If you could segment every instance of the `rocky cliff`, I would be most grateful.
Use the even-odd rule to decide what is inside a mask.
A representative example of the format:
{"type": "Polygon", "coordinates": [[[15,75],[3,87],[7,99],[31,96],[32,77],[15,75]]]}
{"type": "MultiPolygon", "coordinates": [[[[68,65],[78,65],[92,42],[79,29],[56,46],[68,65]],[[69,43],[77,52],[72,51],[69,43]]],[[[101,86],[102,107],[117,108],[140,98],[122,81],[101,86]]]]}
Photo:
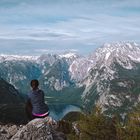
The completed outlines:
{"type": "Polygon", "coordinates": [[[59,126],[52,118],[48,117],[47,117],[43,119],[35,119],[29,122],[28,124],[24,125],[16,126],[18,125],[0,125],[0,140],[31,140],[66,140],[66,137],[64,133],[59,131],[59,126]]]}

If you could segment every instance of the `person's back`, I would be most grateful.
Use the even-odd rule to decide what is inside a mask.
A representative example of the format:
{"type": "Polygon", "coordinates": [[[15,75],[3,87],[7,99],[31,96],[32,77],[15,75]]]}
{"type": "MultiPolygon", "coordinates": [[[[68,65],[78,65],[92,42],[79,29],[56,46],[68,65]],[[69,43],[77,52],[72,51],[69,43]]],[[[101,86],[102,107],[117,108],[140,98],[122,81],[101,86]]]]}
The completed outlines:
{"type": "Polygon", "coordinates": [[[38,80],[32,80],[31,83],[32,90],[28,95],[28,99],[32,106],[32,117],[35,118],[45,117],[49,115],[49,110],[47,104],[45,104],[44,97],[44,92],[38,88],[39,83],[38,80]]]}

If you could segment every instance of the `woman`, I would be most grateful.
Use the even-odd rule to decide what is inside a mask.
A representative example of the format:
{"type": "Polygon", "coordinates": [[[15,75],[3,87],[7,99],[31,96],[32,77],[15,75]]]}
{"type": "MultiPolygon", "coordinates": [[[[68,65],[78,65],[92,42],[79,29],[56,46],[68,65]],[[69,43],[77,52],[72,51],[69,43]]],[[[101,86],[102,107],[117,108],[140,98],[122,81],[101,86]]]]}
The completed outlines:
{"type": "Polygon", "coordinates": [[[44,97],[44,92],[38,88],[39,84],[38,80],[34,79],[35,80],[32,80],[30,84],[32,88],[32,90],[28,95],[28,99],[26,107],[27,114],[29,118],[30,119],[39,118],[43,118],[49,115],[49,110],[47,104],[45,104],[44,97]]]}

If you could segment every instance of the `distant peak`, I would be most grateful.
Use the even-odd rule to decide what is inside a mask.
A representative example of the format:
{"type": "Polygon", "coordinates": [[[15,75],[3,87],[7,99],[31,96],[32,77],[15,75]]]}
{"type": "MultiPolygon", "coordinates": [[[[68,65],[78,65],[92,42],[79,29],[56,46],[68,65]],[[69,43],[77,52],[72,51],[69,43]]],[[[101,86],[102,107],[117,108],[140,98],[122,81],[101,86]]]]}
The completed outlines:
{"type": "Polygon", "coordinates": [[[127,52],[131,53],[135,52],[140,51],[140,48],[138,44],[134,42],[118,42],[116,43],[106,43],[101,47],[96,50],[96,53],[109,53],[107,52],[113,53],[111,52],[122,53],[127,52]]]}
{"type": "Polygon", "coordinates": [[[69,53],[60,54],[59,56],[62,58],[77,58],[79,56],[74,52],[67,52],[69,53]]]}
{"type": "Polygon", "coordinates": [[[0,54],[0,59],[3,60],[9,61],[18,60],[37,60],[38,58],[38,56],[34,56],[20,55],[12,55],[4,54],[0,54]]]}
{"type": "Polygon", "coordinates": [[[105,62],[109,64],[113,61],[114,57],[116,60],[116,58],[120,60],[125,61],[129,59],[131,59],[131,60],[139,62],[140,60],[140,45],[136,44],[138,43],[132,42],[119,42],[115,43],[105,43],[102,47],[98,48],[97,49],[94,53],[91,54],[89,58],[92,59],[97,62],[98,61],[103,61],[105,64],[105,62]]]}
{"type": "Polygon", "coordinates": [[[133,42],[117,42],[115,43],[107,43],[103,44],[103,48],[111,48],[109,49],[113,48],[111,49],[116,48],[120,48],[125,47],[131,49],[134,47],[138,47],[139,45],[137,43],[133,42]]]}

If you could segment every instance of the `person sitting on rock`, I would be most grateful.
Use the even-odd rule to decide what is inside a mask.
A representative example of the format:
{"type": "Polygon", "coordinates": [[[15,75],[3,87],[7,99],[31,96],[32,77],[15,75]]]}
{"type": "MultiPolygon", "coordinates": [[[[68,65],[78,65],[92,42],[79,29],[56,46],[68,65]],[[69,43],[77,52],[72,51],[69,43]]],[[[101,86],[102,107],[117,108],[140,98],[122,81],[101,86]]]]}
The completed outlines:
{"type": "Polygon", "coordinates": [[[26,106],[26,110],[28,118],[31,120],[35,118],[44,118],[48,116],[49,114],[49,109],[47,105],[48,104],[45,104],[44,96],[44,92],[40,89],[38,88],[39,84],[39,81],[35,79],[33,80],[32,80],[30,84],[32,88],[32,90],[28,95],[28,100],[26,106]]]}

